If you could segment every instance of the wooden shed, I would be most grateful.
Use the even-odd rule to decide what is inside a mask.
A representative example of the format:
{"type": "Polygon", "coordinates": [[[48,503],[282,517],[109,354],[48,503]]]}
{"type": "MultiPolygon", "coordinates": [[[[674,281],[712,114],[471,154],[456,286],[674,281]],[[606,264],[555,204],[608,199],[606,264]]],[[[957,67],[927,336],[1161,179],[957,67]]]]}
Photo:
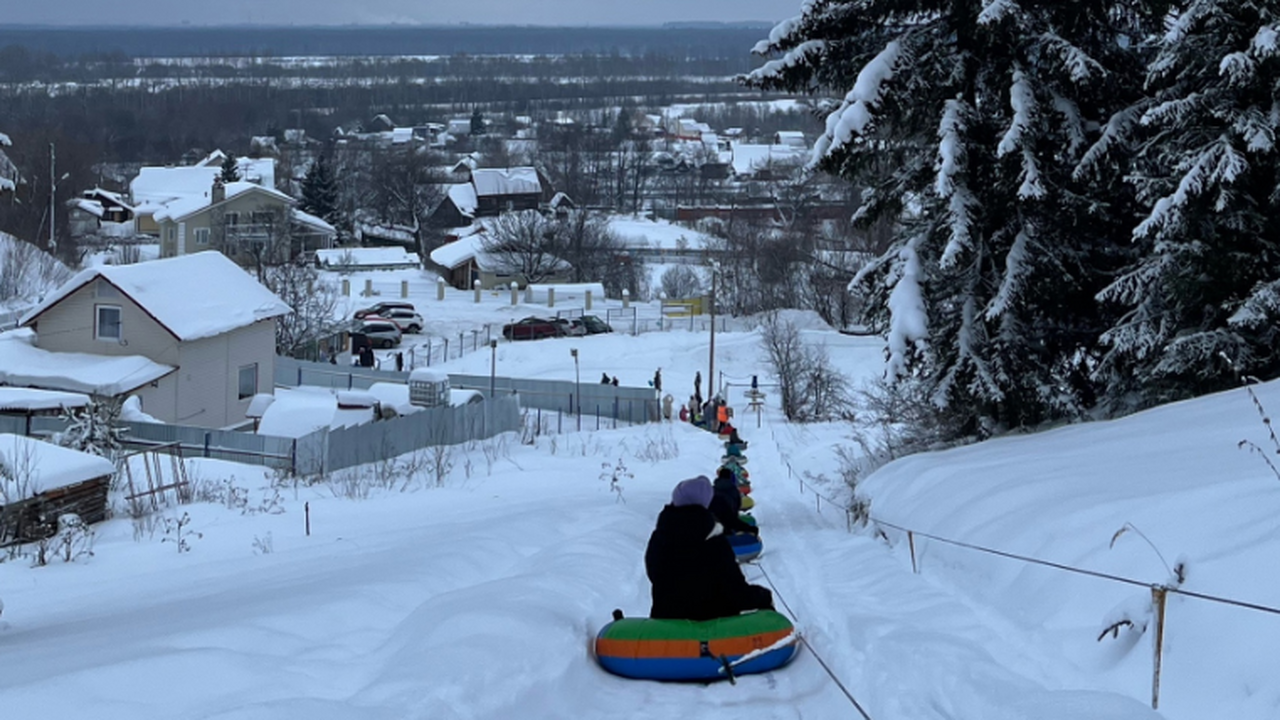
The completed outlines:
{"type": "Polygon", "coordinates": [[[112,462],[104,458],[19,435],[0,433],[0,547],[43,539],[57,533],[57,519],[64,514],[76,514],[86,524],[101,522],[108,517],[108,493],[115,468],[112,462]]]}

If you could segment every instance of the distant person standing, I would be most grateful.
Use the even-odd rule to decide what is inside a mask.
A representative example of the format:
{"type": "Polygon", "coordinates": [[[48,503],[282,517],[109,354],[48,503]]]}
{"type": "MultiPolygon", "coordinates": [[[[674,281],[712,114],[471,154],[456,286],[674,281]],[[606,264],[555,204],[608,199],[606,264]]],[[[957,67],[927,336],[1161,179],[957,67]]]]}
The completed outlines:
{"type": "Polygon", "coordinates": [[[398,351],[395,356],[395,364],[397,372],[403,372],[404,366],[404,358],[403,353],[398,351]]]}
{"type": "Polygon", "coordinates": [[[653,380],[653,385],[656,391],[661,392],[662,388],[661,368],[658,368],[655,372],[653,380]]]}

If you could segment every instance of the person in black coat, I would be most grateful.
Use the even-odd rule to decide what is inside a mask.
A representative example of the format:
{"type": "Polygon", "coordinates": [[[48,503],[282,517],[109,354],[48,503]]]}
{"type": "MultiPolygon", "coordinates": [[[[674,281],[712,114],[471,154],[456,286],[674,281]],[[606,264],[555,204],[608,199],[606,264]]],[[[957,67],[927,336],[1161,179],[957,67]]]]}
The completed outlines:
{"type": "Polygon", "coordinates": [[[730,533],[747,533],[758,536],[759,528],[742,520],[740,516],[742,496],[733,473],[729,468],[721,467],[714,483],[714,494],[709,508],[719,523],[730,533]]]}
{"type": "Polygon", "coordinates": [[[646,570],[652,585],[651,618],[701,620],[733,616],[748,610],[773,609],[772,594],[767,588],[747,583],[721,525],[708,509],[714,494],[711,482],[704,475],[678,483],[672,495],[672,501],[661,512],[645,553],[646,570]]]}

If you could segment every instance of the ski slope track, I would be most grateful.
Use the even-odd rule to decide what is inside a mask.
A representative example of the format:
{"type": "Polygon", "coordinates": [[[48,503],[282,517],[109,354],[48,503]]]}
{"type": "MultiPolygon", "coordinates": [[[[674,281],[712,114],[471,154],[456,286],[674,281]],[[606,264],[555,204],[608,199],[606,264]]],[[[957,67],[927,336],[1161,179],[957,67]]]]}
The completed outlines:
{"type": "MultiPolygon", "coordinates": [[[[99,525],[94,557],[32,569],[26,561],[0,562],[0,717],[92,718],[96,720],[470,720],[552,718],[750,720],[758,718],[859,718],[856,710],[818,660],[819,656],[874,720],[1144,720],[1164,717],[1145,707],[1141,682],[1117,686],[1065,655],[1052,632],[1029,632],[1023,618],[961,587],[964,559],[933,549],[926,573],[914,575],[905,548],[891,546],[868,531],[847,532],[843,512],[822,512],[788,475],[787,462],[796,470],[836,432],[788,424],[770,396],[760,429],[740,398],[731,396],[745,440],[765,554],[743,569],[754,583],[770,578],[810,645],[782,670],[709,685],[633,681],[608,675],[591,658],[592,639],[617,607],[629,616],[645,616],[650,603],[642,556],[654,522],[677,480],[714,472],[724,449],[718,438],[682,422],[540,437],[532,447],[513,439],[490,455],[458,447],[453,471],[443,487],[375,491],[359,502],[339,497],[338,484],[284,489],[277,513],[244,513],[214,502],[175,507],[169,515],[191,514],[189,552],[180,552],[160,525],[135,529],[126,517],[99,525]],[[625,463],[621,499],[603,476],[625,463]],[[311,536],[304,535],[304,505],[309,503],[311,536]]],[[[583,378],[606,372],[643,380],[659,366],[672,393],[687,393],[706,356],[684,332],[640,336],[500,345],[497,362],[531,377],[574,378],[568,349],[583,344],[583,378]]],[[[271,495],[270,478],[258,469],[215,461],[192,461],[197,476],[247,487],[250,508],[271,495]]],[[[717,340],[717,367],[740,378],[764,367],[755,333],[727,333],[717,340]]],[[[876,344],[826,333],[873,376],[883,359],[876,344]]],[[[447,371],[488,372],[491,358],[480,352],[452,362],[447,371]]],[[[931,508],[923,494],[911,519],[931,508]]],[[[1139,646],[1132,665],[1149,663],[1139,646]]]]}

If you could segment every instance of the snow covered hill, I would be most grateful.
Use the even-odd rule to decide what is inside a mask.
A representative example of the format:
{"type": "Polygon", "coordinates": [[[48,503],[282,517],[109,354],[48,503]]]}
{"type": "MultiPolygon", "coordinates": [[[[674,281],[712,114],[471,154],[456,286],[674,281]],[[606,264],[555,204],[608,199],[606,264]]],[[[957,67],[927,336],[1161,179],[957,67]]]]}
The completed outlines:
{"type": "MultiPolygon", "coordinates": [[[[615,607],[639,616],[649,608],[641,554],[654,520],[676,480],[715,470],[722,448],[713,436],[679,423],[545,436],[528,446],[513,437],[453,450],[453,468],[442,488],[421,466],[413,476],[339,475],[312,487],[276,486],[260,470],[216,461],[192,461],[204,501],[147,521],[114,520],[100,527],[93,557],[33,569],[25,559],[0,563],[0,698],[6,716],[316,720],[347,718],[734,718],[859,717],[822,666],[824,662],[875,720],[1274,718],[1280,683],[1266,676],[1279,622],[1270,616],[1171,600],[1162,713],[1149,711],[1150,637],[1125,634],[1118,640],[1094,641],[1110,611],[1147,592],[920,542],[921,575],[914,574],[902,536],[847,532],[842,514],[819,510],[790,473],[822,469],[843,427],[789,425],[772,405],[759,417],[741,415],[766,552],[746,573],[753,582],[771,583],[812,644],[789,667],[731,685],[670,685],[622,680],[603,673],[589,657],[590,639],[615,607]],[[174,541],[184,511],[191,517],[186,553],[174,541]],[[621,497],[608,483],[619,473],[621,497]]],[[[893,522],[1030,555],[1162,583],[1168,574],[1152,550],[1131,530],[1108,549],[1113,533],[1129,521],[1172,561],[1187,556],[1188,588],[1274,603],[1277,587],[1266,575],[1280,485],[1260,459],[1234,447],[1240,438],[1267,439],[1245,395],[1230,393],[1111,423],[1081,426],[898,461],[865,481],[874,513],[893,522]]],[[[533,377],[573,377],[567,347],[580,344],[585,378],[602,373],[648,376],[661,365],[666,387],[683,392],[707,357],[699,335],[676,333],[503,344],[498,361],[533,377]]],[[[734,379],[765,372],[754,334],[730,333],[717,338],[717,366],[734,379]]],[[[812,330],[852,374],[874,376],[882,356],[875,342],[812,330]]],[[[482,352],[450,363],[462,371],[489,361],[482,352]]],[[[1262,401],[1280,408],[1280,388],[1266,386],[1262,401]]]]}

